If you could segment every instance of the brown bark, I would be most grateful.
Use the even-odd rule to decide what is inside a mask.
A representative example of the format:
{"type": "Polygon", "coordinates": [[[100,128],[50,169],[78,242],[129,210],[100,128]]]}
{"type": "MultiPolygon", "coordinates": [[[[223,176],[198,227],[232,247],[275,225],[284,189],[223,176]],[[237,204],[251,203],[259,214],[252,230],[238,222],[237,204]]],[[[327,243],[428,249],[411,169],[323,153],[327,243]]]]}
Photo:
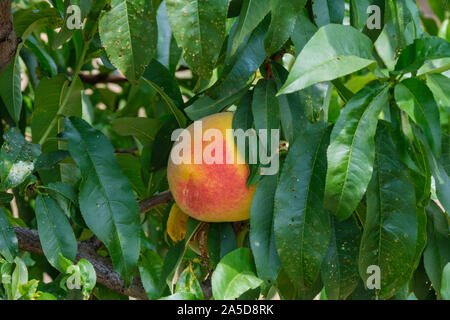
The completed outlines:
{"type": "MultiPolygon", "coordinates": [[[[147,299],[145,291],[139,278],[134,277],[133,282],[129,288],[125,287],[122,279],[118,273],[114,271],[111,261],[107,258],[101,256],[96,253],[101,243],[95,236],[86,241],[78,242],[78,248],[75,262],[82,258],[89,261],[93,266],[97,275],[97,282],[116,292],[139,299],[147,299]]],[[[23,251],[31,252],[40,255],[44,255],[40,241],[38,231],[22,227],[14,226],[14,230],[18,239],[19,249],[23,251]]],[[[169,202],[173,199],[169,190],[150,197],[139,202],[140,213],[144,213],[159,205],[169,202]]]]}
{"type": "MultiPolygon", "coordinates": [[[[78,249],[75,262],[83,258],[89,261],[93,266],[96,272],[97,278],[97,283],[103,284],[108,288],[114,291],[122,294],[140,299],[147,299],[147,296],[139,278],[134,277],[133,282],[129,288],[125,287],[123,281],[118,273],[114,271],[111,261],[97,254],[90,241],[78,242],[78,249]]],[[[14,230],[18,239],[19,249],[25,251],[41,255],[44,255],[40,242],[39,236],[36,230],[15,226],[14,225],[14,230]]]]}
{"type": "Polygon", "coordinates": [[[8,66],[10,62],[13,58],[16,52],[17,46],[20,42],[20,40],[14,31],[13,25],[13,21],[11,9],[11,0],[0,0],[0,73],[8,66]]]}

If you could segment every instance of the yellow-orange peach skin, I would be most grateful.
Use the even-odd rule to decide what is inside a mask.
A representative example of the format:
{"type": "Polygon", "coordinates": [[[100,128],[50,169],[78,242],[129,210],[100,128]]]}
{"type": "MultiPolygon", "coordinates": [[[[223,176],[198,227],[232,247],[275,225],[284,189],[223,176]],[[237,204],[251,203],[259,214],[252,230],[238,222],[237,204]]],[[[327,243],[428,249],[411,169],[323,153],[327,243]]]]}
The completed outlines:
{"type": "MultiPolygon", "coordinates": [[[[236,159],[243,159],[238,152],[233,136],[229,130],[227,135],[226,129],[232,129],[233,112],[224,112],[202,118],[202,136],[206,130],[214,128],[222,131],[223,164],[208,164],[204,161],[200,164],[194,164],[194,127],[192,123],[187,129],[191,136],[191,164],[175,164],[172,160],[173,148],[169,160],[167,174],[169,186],[174,198],[180,209],[190,216],[200,221],[213,222],[223,222],[240,221],[249,219],[251,202],[256,186],[251,187],[245,186],[249,171],[247,164],[238,163],[236,159]],[[226,156],[227,152],[234,152],[234,160],[232,164],[226,163],[226,156]]],[[[202,145],[203,151],[211,141],[203,141],[202,145]]],[[[178,140],[175,144],[182,142],[178,140]]]]}

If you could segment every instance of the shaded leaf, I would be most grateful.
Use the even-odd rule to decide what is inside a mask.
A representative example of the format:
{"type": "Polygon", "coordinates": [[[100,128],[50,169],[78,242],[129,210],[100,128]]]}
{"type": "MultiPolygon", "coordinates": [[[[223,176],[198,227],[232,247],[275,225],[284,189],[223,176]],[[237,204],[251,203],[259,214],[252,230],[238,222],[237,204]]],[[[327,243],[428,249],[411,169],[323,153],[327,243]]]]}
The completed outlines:
{"type": "Polygon", "coordinates": [[[443,276],[444,268],[450,261],[450,248],[449,225],[445,214],[432,200],[426,210],[428,218],[427,231],[427,239],[428,237],[427,245],[424,252],[424,265],[426,273],[431,281],[438,296],[440,296],[441,286],[443,276]]]}
{"type": "Polygon", "coordinates": [[[77,242],[72,228],[63,211],[54,200],[47,196],[43,195],[39,195],[36,199],[36,207],[35,209],[40,241],[45,255],[50,264],[57,269],[62,270],[59,261],[59,255],[61,254],[72,261],[74,261],[77,251],[77,242]]]}
{"type": "Polygon", "coordinates": [[[331,218],[331,238],[327,254],[324,259],[321,272],[323,282],[325,287],[327,298],[331,300],[344,300],[352,293],[357,286],[360,278],[358,271],[358,256],[361,237],[361,231],[353,219],[348,219],[344,221],[340,222],[333,216],[331,218]]]}
{"type": "Polygon", "coordinates": [[[264,176],[258,184],[252,202],[250,216],[250,243],[254,257],[257,273],[260,279],[272,282],[276,280],[281,265],[277,250],[275,243],[274,222],[274,199],[277,186],[277,181],[278,175],[272,175],[270,176],[264,176]]]}
{"type": "Polygon", "coordinates": [[[19,254],[18,247],[18,241],[13,229],[9,222],[7,217],[3,211],[3,210],[0,206],[0,257],[4,257],[8,262],[12,263],[15,257],[19,254]]]}
{"type": "Polygon", "coordinates": [[[112,259],[115,270],[120,274],[126,283],[130,282],[132,273],[136,267],[140,248],[140,218],[138,206],[129,181],[122,172],[113,154],[114,148],[103,134],[91,127],[84,121],[78,118],[72,117],[66,119],[66,134],[69,144],[69,151],[73,159],[80,169],[83,177],[80,186],[79,200],[81,213],[87,225],[107,247],[112,259]]]}
{"type": "Polygon", "coordinates": [[[286,273],[292,281],[303,287],[312,287],[319,275],[321,263],[327,251],[330,234],[330,225],[329,216],[323,207],[323,199],[326,169],[326,150],[329,139],[329,132],[324,123],[317,122],[299,136],[291,147],[284,163],[275,197],[275,215],[274,219],[275,239],[280,259],[286,273]]]}
{"type": "Polygon", "coordinates": [[[384,299],[390,298],[411,279],[415,266],[418,225],[415,201],[414,187],[409,178],[407,169],[400,160],[398,156],[387,126],[384,122],[380,122],[377,132],[375,147],[375,160],[373,174],[367,193],[367,214],[359,255],[359,272],[365,284],[368,277],[368,266],[375,265],[380,268],[380,281],[381,289],[376,293],[384,299]]]}

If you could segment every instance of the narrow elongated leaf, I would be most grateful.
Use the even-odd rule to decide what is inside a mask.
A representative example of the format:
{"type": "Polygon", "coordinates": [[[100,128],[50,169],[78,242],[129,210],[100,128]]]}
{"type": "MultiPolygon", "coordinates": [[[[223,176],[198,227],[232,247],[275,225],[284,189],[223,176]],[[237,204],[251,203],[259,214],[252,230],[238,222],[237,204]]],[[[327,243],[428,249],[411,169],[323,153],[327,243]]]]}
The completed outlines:
{"type": "Polygon", "coordinates": [[[270,80],[260,79],[254,89],[252,104],[252,111],[256,131],[262,129],[267,131],[267,149],[270,150],[271,142],[270,136],[272,128],[276,130],[280,128],[280,113],[278,101],[276,97],[276,84],[274,80],[270,80]]]}
{"type": "Polygon", "coordinates": [[[428,86],[431,90],[434,96],[436,103],[445,110],[450,115],[450,78],[447,77],[441,74],[430,74],[426,76],[428,86]]]}
{"type": "Polygon", "coordinates": [[[400,109],[401,109],[415,122],[416,122],[423,131],[429,145],[435,156],[439,158],[441,151],[441,139],[440,118],[439,111],[432,93],[424,83],[417,79],[411,78],[403,81],[395,87],[395,99],[400,109]]]}
{"type": "Polygon", "coordinates": [[[447,218],[444,212],[443,212],[432,200],[426,210],[428,218],[427,233],[428,238],[427,245],[424,252],[424,264],[425,270],[434,287],[437,294],[440,295],[441,285],[443,274],[443,270],[446,264],[450,262],[450,247],[449,226],[447,218]]]}
{"type": "MultiPolygon", "coordinates": [[[[305,114],[305,108],[299,92],[295,92],[290,94],[277,96],[278,100],[280,112],[281,126],[285,137],[291,144],[297,136],[305,129],[307,122],[305,114]]],[[[288,76],[288,72],[281,64],[275,63],[272,66],[275,79],[277,86],[278,91],[288,76]]]]}
{"type": "Polygon", "coordinates": [[[326,149],[328,144],[330,131],[322,122],[317,122],[298,137],[290,148],[288,155],[284,163],[275,197],[275,215],[274,220],[275,240],[281,262],[285,271],[294,283],[298,283],[302,286],[312,287],[319,274],[322,261],[327,251],[330,234],[330,227],[329,214],[323,209],[323,199],[326,170],[326,149]]]}
{"type": "Polygon", "coordinates": [[[21,70],[19,61],[19,57],[17,54],[10,63],[3,71],[0,75],[0,83],[2,84],[0,87],[0,97],[5,105],[12,119],[18,124],[22,108],[22,104],[21,79],[21,70]]]}
{"type": "MultiPolygon", "coordinates": [[[[41,79],[35,93],[35,102],[31,124],[32,136],[32,141],[35,142],[40,142],[39,141],[47,129],[50,123],[57,114],[62,98],[63,90],[66,85],[67,78],[63,75],[59,75],[54,77],[41,79]]],[[[55,136],[57,132],[56,126],[50,136],[55,136]]],[[[80,109],[81,107],[81,100],[80,102],[80,109]]]]}
{"type": "MultiPolygon", "coordinates": [[[[197,120],[207,115],[219,112],[243,95],[247,90],[246,85],[252,75],[259,67],[263,62],[266,56],[264,49],[264,39],[268,25],[267,18],[261,22],[248,39],[240,46],[235,54],[231,56],[228,51],[224,64],[224,68],[216,84],[185,110],[188,116],[193,120],[197,120]]],[[[231,44],[230,39],[228,45],[228,49],[231,44]]],[[[230,34],[233,35],[233,29],[230,34]]]]}
{"type": "Polygon", "coordinates": [[[442,277],[441,288],[441,292],[440,292],[442,299],[446,300],[450,300],[450,262],[446,264],[446,265],[444,268],[442,277]]]}
{"type": "Polygon", "coordinates": [[[353,27],[331,24],[320,28],[305,46],[300,54],[298,55],[287,80],[278,94],[282,94],[300,90],[316,83],[335,79],[372,65],[376,63],[372,55],[372,43],[368,37],[360,33],[353,27]],[[342,38],[342,33],[347,36],[342,38]]]}
{"type": "Polygon", "coordinates": [[[182,272],[177,281],[176,288],[175,292],[184,293],[190,293],[194,295],[198,300],[203,300],[204,298],[203,292],[200,283],[191,267],[188,267],[182,272]]]}
{"type": "Polygon", "coordinates": [[[162,268],[160,277],[158,283],[158,295],[160,296],[166,291],[168,286],[171,293],[173,290],[172,286],[173,284],[173,278],[183,258],[186,251],[187,245],[201,225],[200,221],[193,219],[188,219],[186,226],[186,236],[184,240],[179,242],[174,246],[170,248],[165,257],[162,268]]]}
{"type": "Polygon", "coordinates": [[[45,255],[50,264],[57,269],[62,270],[59,259],[60,254],[74,262],[77,251],[77,242],[72,228],[63,211],[53,199],[44,195],[39,195],[36,199],[36,207],[35,209],[40,241],[45,255]]]}
{"type": "Polygon", "coordinates": [[[33,172],[36,159],[41,154],[41,149],[40,145],[29,143],[22,135],[18,128],[13,127],[5,133],[3,137],[5,141],[0,152],[0,191],[8,190],[21,184],[33,172]]]}
{"type": "Polygon", "coordinates": [[[155,119],[139,117],[135,118],[122,117],[124,118],[118,118],[112,121],[112,126],[115,131],[121,135],[126,136],[130,135],[135,137],[145,146],[149,146],[154,140],[157,133],[160,128],[161,124],[159,120],[155,119]]]}
{"type": "Polygon", "coordinates": [[[367,11],[369,7],[371,4],[371,0],[350,0],[350,13],[351,25],[356,28],[356,29],[361,30],[366,26],[368,18],[368,14],[367,11]]]}
{"type": "Polygon", "coordinates": [[[144,198],[147,191],[144,185],[141,172],[142,168],[141,169],[141,164],[139,160],[136,156],[129,154],[125,153],[123,154],[116,154],[117,159],[120,167],[129,180],[131,185],[133,189],[137,193],[140,198],[144,198]]]}
{"type": "Polygon", "coordinates": [[[166,5],[170,25],[179,46],[181,46],[184,50],[183,58],[192,69],[200,76],[206,79],[209,79],[217,61],[226,33],[226,28],[225,24],[226,20],[229,2],[228,0],[167,0],[166,5]]]}
{"type": "Polygon", "coordinates": [[[162,259],[160,258],[158,254],[151,250],[147,250],[142,256],[142,259],[139,265],[139,270],[143,285],[145,289],[147,295],[149,299],[155,299],[159,298],[158,291],[158,285],[161,274],[162,267],[163,263],[162,259]]]}
{"type": "Polygon", "coordinates": [[[12,263],[16,255],[19,253],[18,248],[18,241],[13,229],[9,222],[7,217],[3,211],[3,210],[0,206],[0,256],[4,257],[8,262],[12,263]]]}
{"type": "Polygon", "coordinates": [[[156,21],[156,15],[150,0],[137,0],[133,1],[125,0],[111,0],[111,10],[105,13],[101,18],[99,22],[99,31],[101,40],[111,63],[125,75],[129,81],[133,83],[137,82],[144,71],[146,66],[155,55],[158,36],[156,21]]]}
{"type": "Polygon", "coordinates": [[[357,259],[361,237],[361,231],[354,220],[350,219],[340,222],[333,216],[331,218],[331,238],[327,254],[324,259],[321,273],[327,296],[331,300],[344,300],[350,295],[357,286],[360,279],[358,271],[357,259]]]}
{"type": "Polygon", "coordinates": [[[208,232],[207,244],[208,248],[208,253],[210,260],[211,265],[214,269],[216,266],[224,256],[236,249],[237,249],[237,245],[236,236],[231,224],[229,223],[215,223],[211,224],[208,232]]]}
{"type": "Polygon", "coordinates": [[[294,44],[295,48],[295,54],[298,55],[302,50],[307,43],[313,36],[318,30],[317,26],[313,24],[310,20],[306,9],[303,9],[299,15],[298,13],[295,23],[294,29],[291,35],[291,39],[294,44]]]}
{"type": "Polygon", "coordinates": [[[387,126],[384,122],[380,122],[377,132],[375,147],[375,161],[373,175],[367,191],[367,212],[359,255],[359,272],[365,284],[369,276],[368,267],[374,265],[380,267],[380,283],[381,289],[377,290],[377,294],[386,300],[405,285],[411,278],[415,265],[418,225],[413,184],[409,179],[407,169],[400,160],[398,156],[387,126]]]}
{"type": "Polygon", "coordinates": [[[258,184],[251,206],[250,217],[250,243],[254,257],[258,276],[260,279],[274,282],[276,279],[281,266],[275,243],[274,224],[274,198],[277,186],[277,181],[278,175],[264,176],[258,184]]]}
{"type": "Polygon", "coordinates": [[[296,23],[297,17],[306,4],[307,0],[271,0],[271,21],[265,41],[265,48],[268,55],[274,54],[279,49],[280,49],[293,32],[296,23]]]}
{"type": "Polygon", "coordinates": [[[336,123],[331,134],[331,142],[327,152],[328,158],[328,167],[325,194],[325,205],[330,210],[341,220],[348,218],[357,206],[364,194],[372,175],[374,156],[374,138],[378,116],[383,108],[387,105],[389,86],[373,85],[360,90],[346,105],[336,123]]]}
{"type": "Polygon", "coordinates": [[[237,298],[250,289],[254,289],[260,286],[262,282],[262,280],[256,277],[255,268],[250,249],[246,248],[239,248],[224,257],[217,266],[213,273],[211,280],[213,296],[217,300],[232,300],[237,298]]]}
{"type": "Polygon", "coordinates": [[[312,6],[314,15],[314,19],[316,23],[319,27],[332,23],[341,24],[343,20],[345,12],[345,0],[314,0],[312,6]]]}
{"type": "Polygon", "coordinates": [[[416,71],[423,65],[426,60],[445,58],[450,56],[450,43],[443,39],[438,37],[424,37],[419,39],[415,39],[413,43],[409,45],[402,51],[395,67],[395,70],[404,73],[416,71]]]}
{"type": "Polygon", "coordinates": [[[123,278],[125,282],[129,283],[132,273],[136,267],[140,249],[140,219],[138,206],[129,181],[122,172],[113,154],[114,148],[103,134],[89,126],[86,122],[78,118],[72,117],[66,119],[66,133],[69,144],[69,152],[80,169],[81,173],[84,178],[81,182],[79,189],[79,198],[80,210],[87,225],[107,247],[112,259],[114,267],[123,278]]]}
{"type": "Polygon", "coordinates": [[[168,20],[166,6],[165,2],[161,2],[157,11],[157,15],[158,35],[157,54],[156,59],[165,67],[169,70],[170,74],[174,73],[179,61],[181,57],[182,51],[177,45],[175,40],[168,20]]]}
{"type": "Polygon", "coordinates": [[[178,108],[182,108],[184,104],[180,89],[175,79],[168,69],[165,66],[155,59],[153,59],[147,67],[142,77],[150,81],[158,86],[162,89],[178,108]]]}
{"type": "Polygon", "coordinates": [[[231,54],[233,55],[244,40],[246,36],[250,34],[258,25],[270,11],[271,5],[269,0],[243,0],[238,22],[236,29],[233,36],[232,41],[231,54]]]}

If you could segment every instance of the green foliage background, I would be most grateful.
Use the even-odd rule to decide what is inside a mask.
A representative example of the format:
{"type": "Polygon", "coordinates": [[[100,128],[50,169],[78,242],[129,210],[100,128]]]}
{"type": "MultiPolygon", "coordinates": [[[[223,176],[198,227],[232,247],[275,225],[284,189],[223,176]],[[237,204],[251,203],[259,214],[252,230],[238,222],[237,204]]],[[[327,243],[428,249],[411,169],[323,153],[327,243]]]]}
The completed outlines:
{"type": "Polygon", "coordinates": [[[450,185],[450,9],[445,1],[428,0],[435,18],[426,17],[414,0],[85,0],[13,1],[14,29],[22,41],[12,62],[0,75],[0,299],[129,299],[97,282],[95,268],[86,258],[75,262],[78,242],[99,239],[98,254],[109,259],[127,287],[135,279],[141,282],[148,299],[210,299],[203,289],[210,282],[213,299],[271,299],[277,295],[282,299],[384,299],[450,299],[450,241],[449,237],[450,185]],[[205,116],[226,110],[234,111],[233,128],[280,129],[286,149],[280,150],[281,168],[276,176],[258,176],[259,167],[251,164],[248,184],[258,183],[249,222],[209,224],[207,237],[200,244],[200,254],[193,251],[188,244],[206,225],[192,219],[188,220],[186,239],[176,244],[167,236],[166,223],[171,204],[166,202],[140,215],[138,202],[168,190],[166,167],[171,145],[171,132],[205,116]],[[13,225],[37,230],[45,257],[19,250],[13,225]],[[367,8],[373,4],[379,7],[380,29],[367,28],[367,8]],[[373,265],[380,267],[380,288],[368,289],[366,284],[372,281],[367,270],[373,265]],[[72,4],[80,8],[82,29],[68,28],[74,17],[67,10],[72,4]],[[69,286],[78,280],[80,289],[69,286]]]}

